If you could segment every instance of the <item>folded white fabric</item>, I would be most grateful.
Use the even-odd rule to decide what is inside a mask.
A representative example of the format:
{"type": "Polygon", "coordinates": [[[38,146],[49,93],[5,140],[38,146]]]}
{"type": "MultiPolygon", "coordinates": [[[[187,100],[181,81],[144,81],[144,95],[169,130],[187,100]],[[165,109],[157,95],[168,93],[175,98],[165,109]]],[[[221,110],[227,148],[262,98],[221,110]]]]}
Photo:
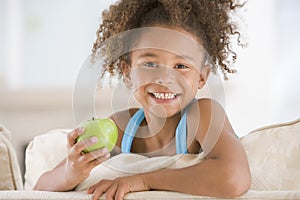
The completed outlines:
{"type": "MultiPolygon", "coordinates": [[[[129,176],[138,173],[147,172],[165,168],[179,168],[193,165],[199,162],[203,159],[203,154],[190,154],[186,155],[164,156],[150,158],[136,154],[120,154],[113,157],[104,162],[93,169],[89,177],[76,188],[76,190],[84,190],[102,179],[112,179],[123,176],[129,176]]],[[[53,168],[62,160],[67,156],[66,135],[70,130],[54,130],[36,137],[31,141],[26,150],[26,162],[25,185],[25,190],[31,190],[34,186],[40,176],[45,172],[53,168]]]]}
{"type": "Polygon", "coordinates": [[[173,156],[162,156],[149,158],[141,155],[135,154],[120,154],[115,156],[98,166],[93,169],[89,177],[84,181],[76,187],[76,190],[87,190],[91,186],[99,181],[103,179],[108,179],[110,180],[119,177],[134,175],[134,174],[148,172],[157,170],[165,168],[181,168],[191,166],[201,162],[204,158],[203,154],[180,154],[173,156]]]}

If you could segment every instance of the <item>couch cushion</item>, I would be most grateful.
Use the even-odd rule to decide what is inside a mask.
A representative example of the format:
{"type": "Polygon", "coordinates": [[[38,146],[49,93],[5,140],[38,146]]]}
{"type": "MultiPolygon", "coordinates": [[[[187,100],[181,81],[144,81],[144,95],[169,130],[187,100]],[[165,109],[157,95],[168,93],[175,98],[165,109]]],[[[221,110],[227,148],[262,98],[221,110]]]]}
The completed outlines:
{"type": "Polygon", "coordinates": [[[23,187],[22,179],[19,165],[14,148],[10,141],[10,136],[11,138],[10,132],[2,126],[0,124],[0,190],[13,190],[22,189],[23,187]]]}
{"type": "Polygon", "coordinates": [[[288,123],[278,124],[258,129],[241,138],[241,142],[247,154],[252,176],[252,182],[251,189],[258,190],[300,190],[300,160],[299,162],[300,154],[300,120],[296,120],[288,123]]]}

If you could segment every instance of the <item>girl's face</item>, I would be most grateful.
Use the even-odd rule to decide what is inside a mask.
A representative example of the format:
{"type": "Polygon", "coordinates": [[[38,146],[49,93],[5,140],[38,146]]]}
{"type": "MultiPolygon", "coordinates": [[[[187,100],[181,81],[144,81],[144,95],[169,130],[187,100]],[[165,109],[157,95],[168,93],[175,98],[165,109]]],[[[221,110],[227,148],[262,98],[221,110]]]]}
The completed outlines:
{"type": "Polygon", "coordinates": [[[132,85],[134,89],[135,98],[143,107],[146,110],[158,117],[171,117],[178,113],[190,103],[196,95],[198,89],[202,88],[205,84],[209,72],[208,68],[203,66],[205,57],[203,48],[199,48],[199,45],[191,34],[181,29],[176,29],[175,34],[168,32],[165,38],[162,32],[146,32],[139,39],[136,50],[132,51],[131,56],[130,76],[132,85]]]}

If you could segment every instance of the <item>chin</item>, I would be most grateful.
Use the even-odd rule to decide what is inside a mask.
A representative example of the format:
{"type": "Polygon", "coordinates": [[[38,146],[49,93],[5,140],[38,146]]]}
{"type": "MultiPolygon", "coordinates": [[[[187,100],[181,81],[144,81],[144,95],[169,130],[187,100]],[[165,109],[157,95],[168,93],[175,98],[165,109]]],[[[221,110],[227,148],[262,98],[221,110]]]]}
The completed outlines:
{"type": "Polygon", "coordinates": [[[157,104],[156,104],[152,106],[147,108],[146,109],[155,116],[159,118],[169,118],[174,116],[180,113],[181,111],[181,110],[180,106],[175,106],[177,107],[172,106],[172,107],[167,105],[157,104]]]}

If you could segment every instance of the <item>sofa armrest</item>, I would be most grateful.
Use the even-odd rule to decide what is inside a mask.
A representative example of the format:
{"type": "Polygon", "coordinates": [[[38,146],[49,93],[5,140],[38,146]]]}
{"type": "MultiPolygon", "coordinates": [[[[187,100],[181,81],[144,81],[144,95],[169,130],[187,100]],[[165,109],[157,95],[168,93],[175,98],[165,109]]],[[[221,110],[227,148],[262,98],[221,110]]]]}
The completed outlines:
{"type": "Polygon", "coordinates": [[[17,158],[15,150],[13,146],[10,141],[11,135],[9,131],[3,126],[0,125],[0,190],[12,190],[23,189],[23,183],[19,164],[17,158]]]}

